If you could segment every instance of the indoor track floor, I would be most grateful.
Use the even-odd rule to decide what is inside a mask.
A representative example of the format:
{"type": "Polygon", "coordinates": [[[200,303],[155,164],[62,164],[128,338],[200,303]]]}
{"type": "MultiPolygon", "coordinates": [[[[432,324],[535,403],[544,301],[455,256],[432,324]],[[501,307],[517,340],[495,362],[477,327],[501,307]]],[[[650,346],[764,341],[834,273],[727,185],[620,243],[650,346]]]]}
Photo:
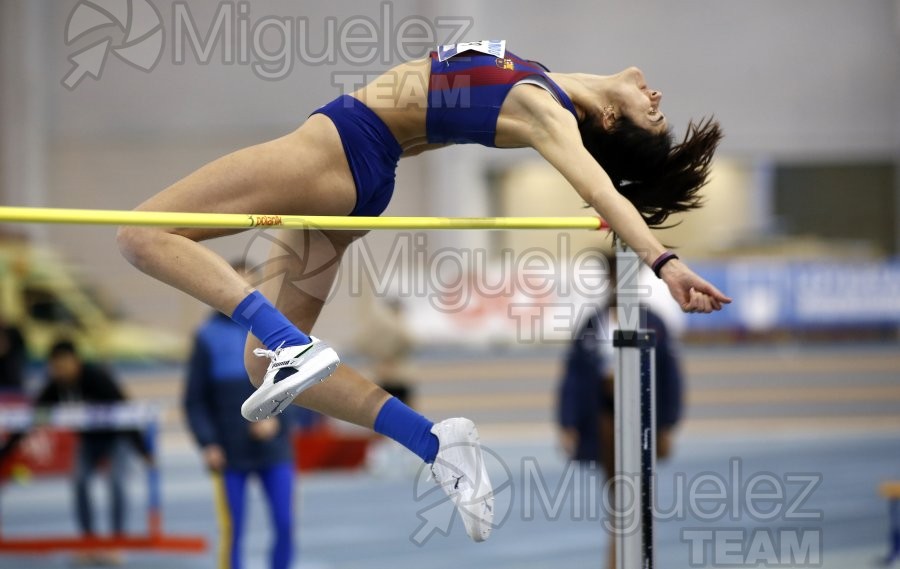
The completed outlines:
{"type": "MultiPolygon", "coordinates": [[[[701,475],[725,482],[728,498],[724,514],[713,521],[699,519],[715,505],[709,501],[657,524],[657,558],[659,568],[753,566],[735,535],[744,535],[743,547],[756,538],[756,560],[769,555],[770,566],[855,569],[874,566],[887,550],[887,506],[876,490],[881,480],[900,479],[900,358],[895,345],[821,348],[688,350],[684,356],[689,378],[688,406],[673,458],[659,468],[659,508],[668,511],[701,475]],[[755,475],[763,475],[784,489],[781,514],[755,516],[733,503],[734,487],[742,488],[755,475]],[[778,540],[801,536],[810,547],[796,560],[778,550],[778,540]],[[716,540],[716,546],[696,547],[698,536],[716,540]],[[776,548],[765,550],[767,537],[776,548]]],[[[481,436],[488,448],[493,482],[498,489],[497,514],[505,518],[487,543],[471,544],[448,506],[414,467],[401,465],[388,476],[359,472],[304,475],[299,480],[298,568],[380,569],[486,567],[505,569],[602,567],[608,542],[591,473],[568,469],[555,447],[550,419],[559,352],[545,349],[530,355],[471,356],[463,381],[454,382],[446,355],[426,354],[416,360],[423,370],[419,394],[422,408],[433,417],[464,411],[466,397],[474,400],[469,415],[484,425],[481,436]],[[470,391],[477,380],[482,395],[497,404],[483,404],[470,391]]],[[[215,542],[215,517],[210,483],[179,427],[171,427],[164,442],[164,524],[168,533],[201,533],[215,542]]],[[[69,488],[63,480],[41,480],[5,487],[0,502],[3,532],[9,536],[73,532],[69,488]]],[[[246,541],[247,568],[264,568],[269,534],[259,491],[253,487],[246,541]]],[[[131,553],[128,567],[180,569],[215,567],[215,550],[200,557],[131,553]]],[[[69,559],[62,556],[0,557],[1,569],[26,569],[69,566],[69,559]]],[[[140,512],[144,499],[141,468],[136,462],[131,492],[133,529],[143,528],[140,512]]],[[[177,399],[177,384],[167,393],[162,373],[147,391],[163,403],[177,399]]],[[[131,392],[140,396],[148,378],[136,373],[128,379],[131,392]]],[[[105,488],[97,487],[99,520],[104,518],[105,488]]],[[[746,488],[736,493],[746,499],[746,488]]]]}

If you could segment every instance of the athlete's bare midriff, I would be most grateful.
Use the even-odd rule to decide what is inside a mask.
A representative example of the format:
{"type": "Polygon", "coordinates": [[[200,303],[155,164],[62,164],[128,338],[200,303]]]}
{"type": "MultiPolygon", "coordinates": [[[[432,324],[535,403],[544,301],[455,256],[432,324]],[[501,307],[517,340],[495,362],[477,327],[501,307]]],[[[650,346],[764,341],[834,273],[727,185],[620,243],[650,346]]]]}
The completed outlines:
{"type": "MultiPolygon", "coordinates": [[[[383,120],[404,150],[404,156],[416,155],[424,151],[447,146],[443,144],[428,144],[426,133],[426,119],[431,68],[431,59],[419,59],[399,65],[384,73],[367,85],[350,94],[370,108],[383,120]]],[[[533,121],[522,98],[531,97],[552,97],[545,90],[535,86],[526,84],[513,87],[503,102],[497,124],[495,143],[499,148],[529,147],[530,126],[533,121]]],[[[555,79],[564,74],[553,74],[555,79]]]]}
{"type": "Polygon", "coordinates": [[[428,90],[431,66],[430,59],[419,59],[399,65],[385,72],[367,85],[350,94],[375,112],[386,124],[405,152],[427,143],[426,134],[426,118],[428,99],[428,90]]]}

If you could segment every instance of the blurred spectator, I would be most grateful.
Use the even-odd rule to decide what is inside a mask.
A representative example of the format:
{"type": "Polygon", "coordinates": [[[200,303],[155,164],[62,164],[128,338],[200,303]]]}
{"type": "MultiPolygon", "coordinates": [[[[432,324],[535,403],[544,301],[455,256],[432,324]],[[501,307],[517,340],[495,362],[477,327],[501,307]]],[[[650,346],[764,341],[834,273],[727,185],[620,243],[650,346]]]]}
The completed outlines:
{"type": "Polygon", "coordinates": [[[203,459],[213,478],[221,537],[219,561],[219,569],[240,569],[242,565],[242,535],[246,516],[245,503],[246,484],[252,474],[258,478],[266,496],[275,532],[270,564],[273,569],[288,569],[294,555],[293,532],[293,491],[294,475],[289,419],[294,414],[289,412],[255,423],[245,421],[240,412],[242,403],[254,390],[245,370],[244,361],[245,330],[226,316],[216,312],[197,331],[191,356],[184,404],[190,428],[203,454],[203,459]]]}
{"type": "MultiPolygon", "coordinates": [[[[80,432],[74,477],[74,484],[77,521],[83,536],[94,537],[95,530],[89,485],[91,476],[102,466],[108,464],[108,476],[111,499],[111,528],[115,536],[124,536],[127,507],[125,491],[128,463],[128,447],[133,444],[148,462],[152,458],[143,436],[136,430],[125,430],[89,429],[80,432]]],[[[34,402],[35,407],[50,407],[62,404],[110,405],[127,401],[125,396],[108,371],[97,366],[84,362],[71,342],[63,341],[52,346],[48,359],[48,382],[34,402]]],[[[78,559],[82,562],[94,562],[119,564],[124,560],[120,551],[86,553],[78,559]]],[[[4,460],[27,433],[17,433],[10,438],[0,451],[0,460],[4,460]]]]}
{"type": "MultiPolygon", "coordinates": [[[[578,329],[568,354],[563,377],[559,387],[558,418],[560,429],[560,444],[568,459],[600,468],[608,479],[615,471],[614,369],[615,356],[612,344],[613,331],[617,328],[613,277],[610,302],[592,314],[578,329]]],[[[641,324],[656,333],[655,361],[656,379],[656,423],[657,459],[664,459],[670,457],[674,430],[681,417],[683,404],[681,372],[673,340],[664,321],[650,309],[641,305],[641,324]]],[[[610,541],[608,565],[611,569],[615,567],[614,541],[610,541]]],[[[609,259],[611,276],[615,276],[615,259],[609,259]]]]}
{"type": "MultiPolygon", "coordinates": [[[[604,309],[592,314],[578,331],[568,354],[564,375],[560,385],[558,418],[561,429],[561,444],[568,458],[581,462],[596,462],[608,476],[614,470],[614,355],[611,344],[612,330],[607,313],[615,311],[604,309]]],[[[650,310],[642,306],[641,313],[646,327],[655,330],[657,457],[663,459],[670,455],[674,428],[680,419],[682,411],[682,377],[676,354],[664,322],[650,310]]]]}
{"type": "Polygon", "coordinates": [[[27,353],[23,336],[17,327],[9,325],[0,317],[0,397],[6,394],[17,395],[23,393],[25,366],[27,362],[27,353]]]}

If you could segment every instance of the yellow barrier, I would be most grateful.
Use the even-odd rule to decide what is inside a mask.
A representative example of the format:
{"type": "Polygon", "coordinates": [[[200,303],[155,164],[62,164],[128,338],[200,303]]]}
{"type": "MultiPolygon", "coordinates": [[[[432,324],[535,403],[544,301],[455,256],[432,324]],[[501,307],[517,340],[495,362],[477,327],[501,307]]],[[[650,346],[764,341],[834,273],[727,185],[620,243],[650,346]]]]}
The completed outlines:
{"type": "Polygon", "coordinates": [[[364,217],[194,213],[69,209],[14,207],[0,207],[0,223],[21,223],[152,226],[187,228],[245,228],[272,227],[302,229],[308,228],[338,230],[501,230],[524,229],[571,230],[577,229],[592,230],[608,229],[608,225],[598,217],[495,217],[473,218],[421,217],[364,217]]]}

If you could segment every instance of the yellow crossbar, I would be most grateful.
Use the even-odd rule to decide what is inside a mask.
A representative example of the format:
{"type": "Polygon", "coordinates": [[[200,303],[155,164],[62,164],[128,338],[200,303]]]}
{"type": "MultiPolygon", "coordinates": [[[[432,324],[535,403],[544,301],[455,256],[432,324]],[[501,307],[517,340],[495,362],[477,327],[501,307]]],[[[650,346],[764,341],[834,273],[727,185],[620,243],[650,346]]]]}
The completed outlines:
{"type": "Polygon", "coordinates": [[[0,223],[31,223],[54,224],[150,226],[189,228],[204,227],[213,228],[248,228],[269,227],[304,229],[308,228],[338,230],[503,230],[526,229],[569,230],[581,229],[588,230],[609,229],[600,217],[487,217],[481,218],[316,216],[162,212],[14,207],[0,207],[0,223]]]}

